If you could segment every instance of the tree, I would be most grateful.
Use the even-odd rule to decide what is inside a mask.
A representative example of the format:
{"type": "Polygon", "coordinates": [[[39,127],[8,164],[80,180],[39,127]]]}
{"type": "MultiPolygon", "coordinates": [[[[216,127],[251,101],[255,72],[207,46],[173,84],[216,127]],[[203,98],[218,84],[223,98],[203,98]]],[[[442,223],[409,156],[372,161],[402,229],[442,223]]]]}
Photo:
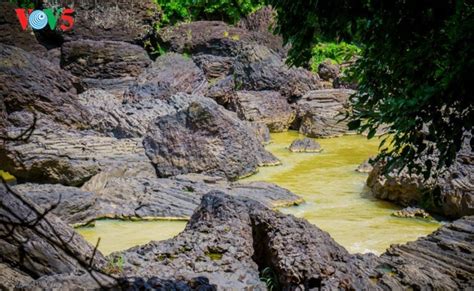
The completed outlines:
{"type": "Polygon", "coordinates": [[[357,61],[350,75],[359,82],[357,93],[352,96],[353,111],[350,117],[350,128],[369,132],[368,137],[372,138],[379,126],[387,125],[390,133],[381,141],[381,147],[390,143],[389,149],[383,149],[378,158],[389,158],[387,170],[407,166],[409,170],[424,174],[425,178],[437,172],[429,158],[421,166],[418,162],[422,156],[435,153],[440,157],[435,166],[438,170],[453,163],[466,133],[471,133],[474,119],[472,90],[474,65],[474,22],[472,1],[454,0],[437,1],[425,0],[414,1],[398,0],[391,1],[375,0],[267,0],[278,12],[277,30],[291,46],[289,62],[298,65],[306,63],[311,57],[311,48],[320,41],[350,41],[358,43],[362,48],[361,58],[357,61]]]}

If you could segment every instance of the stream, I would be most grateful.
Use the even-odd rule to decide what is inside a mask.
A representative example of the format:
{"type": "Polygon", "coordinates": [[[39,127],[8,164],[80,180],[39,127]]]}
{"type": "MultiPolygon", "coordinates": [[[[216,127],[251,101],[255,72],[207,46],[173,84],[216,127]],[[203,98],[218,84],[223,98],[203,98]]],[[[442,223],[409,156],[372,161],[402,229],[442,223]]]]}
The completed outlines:
{"type": "MultiPolygon", "coordinates": [[[[365,137],[354,135],[328,139],[317,139],[324,150],[320,153],[290,153],[287,148],[294,139],[304,137],[295,132],[289,132],[272,134],[272,143],[265,147],[282,161],[282,166],[260,168],[260,172],[242,181],[262,181],[271,182],[288,189],[305,199],[306,203],[299,206],[280,209],[280,211],[304,218],[326,231],[339,243],[353,253],[371,252],[379,254],[386,250],[391,244],[408,242],[431,233],[441,225],[439,222],[416,219],[397,218],[390,215],[401,207],[371,198],[369,190],[364,186],[368,175],[354,171],[359,164],[378,151],[378,139],[368,141],[365,137]]],[[[153,240],[162,240],[171,238],[183,230],[187,222],[179,221],[147,221],[139,222],[108,220],[99,220],[94,227],[79,228],[76,230],[94,245],[101,238],[99,249],[105,254],[143,244],[153,240]]]]}

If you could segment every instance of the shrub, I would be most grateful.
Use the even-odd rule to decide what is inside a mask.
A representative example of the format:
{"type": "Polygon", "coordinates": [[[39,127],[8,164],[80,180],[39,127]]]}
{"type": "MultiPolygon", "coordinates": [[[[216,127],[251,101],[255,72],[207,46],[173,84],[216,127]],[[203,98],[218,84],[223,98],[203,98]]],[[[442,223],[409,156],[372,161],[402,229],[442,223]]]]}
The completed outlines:
{"type": "Polygon", "coordinates": [[[319,65],[324,61],[329,60],[334,63],[340,64],[351,59],[353,57],[360,54],[361,50],[358,46],[344,42],[334,43],[336,42],[321,42],[313,47],[312,52],[312,57],[310,61],[312,71],[317,71],[319,65]]]}

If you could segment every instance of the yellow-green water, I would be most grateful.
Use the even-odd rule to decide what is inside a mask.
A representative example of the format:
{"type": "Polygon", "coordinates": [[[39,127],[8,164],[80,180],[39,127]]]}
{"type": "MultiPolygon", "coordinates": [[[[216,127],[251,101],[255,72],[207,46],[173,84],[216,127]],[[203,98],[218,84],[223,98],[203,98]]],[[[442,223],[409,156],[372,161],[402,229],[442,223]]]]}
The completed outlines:
{"type": "Polygon", "coordinates": [[[261,168],[258,174],[248,178],[244,181],[263,181],[272,182],[290,190],[305,199],[306,203],[296,207],[281,209],[283,213],[290,213],[306,219],[313,224],[330,233],[335,240],[344,246],[351,252],[368,252],[381,253],[392,244],[409,242],[432,232],[440,226],[439,222],[392,217],[391,213],[400,208],[392,204],[371,198],[365,184],[368,175],[354,171],[358,165],[371,156],[377,153],[379,140],[368,141],[365,137],[353,135],[336,138],[317,140],[323,149],[322,153],[291,153],[287,148],[295,138],[304,138],[296,132],[288,132],[272,134],[272,143],[266,148],[281,160],[282,166],[261,168]]]}
{"type": "MultiPolygon", "coordinates": [[[[367,175],[354,171],[360,163],[377,152],[378,140],[368,141],[362,136],[352,136],[318,140],[324,150],[320,153],[309,154],[305,153],[290,153],[287,148],[295,138],[303,137],[294,132],[272,134],[272,143],[266,148],[281,160],[282,166],[260,168],[259,173],[243,181],[263,181],[272,182],[290,190],[304,198],[306,203],[300,206],[282,209],[281,211],[305,218],[322,229],[330,233],[333,238],[352,252],[368,252],[381,253],[393,243],[403,243],[417,239],[432,232],[439,227],[440,223],[413,219],[394,218],[391,213],[400,208],[392,204],[371,198],[364,186],[367,175]]],[[[94,245],[101,236],[100,250],[105,254],[146,243],[152,240],[163,240],[173,237],[184,229],[186,223],[181,221],[155,221],[137,222],[106,220],[96,221],[96,226],[91,228],[78,228],[79,233],[94,245]]]]}

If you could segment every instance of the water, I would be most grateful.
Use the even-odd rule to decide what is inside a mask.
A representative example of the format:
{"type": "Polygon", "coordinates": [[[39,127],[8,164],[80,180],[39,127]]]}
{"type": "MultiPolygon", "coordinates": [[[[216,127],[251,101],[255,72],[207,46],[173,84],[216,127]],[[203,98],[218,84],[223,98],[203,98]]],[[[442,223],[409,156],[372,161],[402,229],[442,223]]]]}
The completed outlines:
{"type": "Polygon", "coordinates": [[[329,139],[317,139],[324,151],[320,153],[291,153],[287,148],[295,138],[304,138],[296,132],[272,134],[272,143],[266,148],[279,158],[282,163],[281,167],[261,168],[258,174],[248,178],[246,181],[263,181],[272,182],[290,190],[304,198],[306,203],[300,206],[282,209],[283,213],[290,213],[298,217],[303,217],[313,224],[330,233],[333,238],[351,252],[369,252],[380,253],[386,250],[391,244],[411,241],[431,233],[441,225],[437,222],[414,219],[393,218],[392,213],[400,208],[390,203],[373,199],[365,185],[367,174],[359,173],[355,171],[358,165],[371,156],[377,153],[379,140],[368,141],[365,137],[355,135],[329,139]]]}
{"type": "MultiPolygon", "coordinates": [[[[295,132],[272,134],[272,143],[266,147],[281,160],[282,166],[261,168],[259,173],[243,181],[266,181],[275,183],[294,192],[304,198],[306,203],[300,206],[282,209],[280,211],[304,218],[332,235],[331,236],[351,252],[368,252],[381,253],[392,244],[415,240],[434,231],[441,225],[437,222],[393,217],[391,213],[401,208],[390,203],[379,201],[371,198],[365,186],[367,175],[354,171],[359,164],[377,152],[378,140],[368,141],[362,136],[346,136],[338,138],[318,140],[324,150],[320,153],[309,154],[305,153],[290,153],[287,148],[295,138],[302,137],[295,132]]],[[[101,236],[100,250],[105,254],[146,243],[152,240],[162,240],[171,238],[183,230],[186,222],[178,221],[157,221],[137,222],[106,220],[96,221],[96,227],[78,229],[79,233],[94,245],[101,236]]]]}

